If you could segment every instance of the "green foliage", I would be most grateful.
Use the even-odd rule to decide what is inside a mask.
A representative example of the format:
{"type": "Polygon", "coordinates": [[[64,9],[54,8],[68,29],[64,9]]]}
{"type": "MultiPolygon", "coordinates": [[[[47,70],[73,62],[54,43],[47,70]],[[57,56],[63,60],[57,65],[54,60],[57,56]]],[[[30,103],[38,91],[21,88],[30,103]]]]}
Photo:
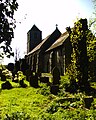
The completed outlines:
{"type": "Polygon", "coordinates": [[[96,38],[94,34],[93,35],[92,31],[88,30],[86,35],[87,39],[87,53],[89,60],[89,79],[91,80],[95,80],[96,78],[96,38]]]}
{"type": "Polygon", "coordinates": [[[87,49],[88,48],[87,52],[88,50],[89,62],[90,62],[89,65],[89,79],[94,81],[95,79],[96,81],[96,0],[92,0],[94,9],[94,11],[90,19],[89,24],[89,30],[91,31],[88,31],[87,37],[88,41],[87,39],[87,47],[88,45],[87,49]]]}
{"type": "Polygon", "coordinates": [[[4,49],[3,50],[3,51],[4,52],[0,53],[1,58],[2,57],[2,53],[3,53],[7,55],[7,57],[10,57],[10,55],[13,55],[12,50],[12,48],[10,46],[13,36],[14,38],[14,34],[13,30],[15,27],[14,10],[15,11],[16,11],[18,7],[18,4],[16,0],[0,0],[0,48],[4,49]]]}
{"type": "MultiPolygon", "coordinates": [[[[84,105],[82,99],[81,98],[83,98],[83,94],[81,92],[81,94],[79,93],[74,95],[75,98],[80,98],[82,100],[79,101],[75,100],[74,102],[70,101],[70,99],[66,98],[66,100],[61,99],[63,98],[63,96],[61,97],[55,96],[50,94],[46,96],[45,95],[41,95],[39,91],[41,90],[38,87],[37,89],[33,88],[15,88],[11,90],[5,90],[1,92],[0,99],[0,103],[1,117],[0,119],[2,120],[6,119],[4,120],[10,119],[15,120],[23,120],[27,119],[36,120],[64,120],[80,120],[87,119],[91,120],[92,119],[94,120],[96,117],[96,113],[95,109],[91,108],[90,110],[84,108],[84,105]]],[[[43,90],[45,86],[43,83],[42,86],[43,90]]],[[[68,98],[68,96],[73,97],[69,94],[66,94],[68,98]]],[[[96,101],[94,101],[94,105],[95,103],[96,101]]],[[[65,96],[64,98],[65,99],[65,96]]]]}
{"type": "Polygon", "coordinates": [[[50,93],[50,87],[48,86],[46,85],[48,84],[40,83],[40,87],[38,91],[38,93],[43,94],[41,95],[48,96],[50,93]]]}
{"type": "Polygon", "coordinates": [[[92,0],[93,4],[94,11],[91,18],[90,17],[89,25],[90,31],[91,29],[93,33],[96,37],[96,0],[92,0]]]}
{"type": "Polygon", "coordinates": [[[66,75],[70,75],[69,76],[70,81],[72,78],[77,81],[78,81],[77,76],[79,73],[79,71],[77,71],[77,68],[74,62],[73,62],[67,67],[66,74],[66,75]]]}
{"type": "Polygon", "coordinates": [[[88,29],[87,22],[87,20],[85,19],[82,19],[78,20],[74,25],[74,27],[71,31],[70,36],[70,40],[72,44],[73,52],[71,58],[72,56],[71,66],[70,64],[67,70],[68,75],[69,73],[70,79],[72,79],[77,81],[77,79],[79,83],[85,85],[88,79],[88,61],[87,52],[86,37],[86,33],[88,29]]]}
{"type": "MultiPolygon", "coordinates": [[[[23,76],[22,72],[19,71],[19,80],[23,78],[28,86],[29,87],[24,88],[20,88],[19,84],[17,83],[11,82],[10,78],[9,80],[10,82],[14,88],[10,90],[4,90],[0,91],[0,119],[2,120],[6,120],[10,119],[15,120],[54,120],[86,120],[84,119],[92,120],[96,119],[96,98],[94,98],[94,100],[90,109],[86,109],[84,103],[84,97],[88,97],[83,93],[78,92],[77,94],[70,94],[67,92],[65,92],[65,88],[64,90],[65,84],[69,84],[70,80],[69,81],[69,76],[61,76],[60,85],[60,92],[57,96],[50,94],[50,90],[48,85],[47,87],[47,82],[46,84],[42,83],[39,83],[40,88],[36,88],[30,87],[28,81],[25,80],[25,76],[23,76]]],[[[96,83],[94,83],[94,87],[96,87],[96,83]]],[[[4,83],[0,81],[0,84],[4,83]]],[[[92,86],[93,88],[93,83],[92,86]]]]}
{"type": "Polygon", "coordinates": [[[10,120],[8,119],[13,120],[26,120],[24,119],[29,120],[30,119],[30,115],[26,114],[27,113],[19,112],[18,111],[11,114],[12,115],[6,114],[6,116],[4,116],[4,120],[10,120]]]}
{"type": "Polygon", "coordinates": [[[47,112],[51,114],[52,114],[58,111],[58,110],[60,106],[60,104],[55,101],[52,101],[49,105],[46,111],[47,112]]]}
{"type": "Polygon", "coordinates": [[[87,51],[89,59],[89,62],[91,62],[95,60],[96,58],[96,38],[90,30],[88,30],[87,33],[86,38],[87,36],[87,51]]]}

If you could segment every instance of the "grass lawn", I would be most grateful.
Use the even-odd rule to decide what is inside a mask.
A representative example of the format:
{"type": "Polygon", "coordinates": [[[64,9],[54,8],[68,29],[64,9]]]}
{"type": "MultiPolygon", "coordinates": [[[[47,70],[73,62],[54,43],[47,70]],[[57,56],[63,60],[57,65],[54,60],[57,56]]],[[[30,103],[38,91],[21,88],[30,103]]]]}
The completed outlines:
{"type": "MultiPolygon", "coordinates": [[[[80,92],[76,94],[71,94],[67,92],[65,92],[64,87],[64,83],[67,82],[67,83],[69,82],[67,77],[63,77],[63,76],[61,77],[60,92],[56,96],[50,93],[50,87],[43,83],[39,83],[40,88],[36,88],[30,87],[28,82],[26,80],[25,83],[26,83],[28,87],[26,88],[21,88],[18,83],[11,82],[11,80],[9,80],[12,85],[15,88],[13,88],[9,90],[1,90],[0,88],[0,119],[3,120],[96,120],[96,98],[94,98],[94,100],[90,109],[85,108],[83,99],[85,96],[85,94],[80,92]]],[[[0,82],[0,86],[2,84],[1,80],[0,82]]],[[[95,82],[94,84],[96,84],[95,82]]],[[[93,87],[93,84],[92,85],[93,87]]]]}

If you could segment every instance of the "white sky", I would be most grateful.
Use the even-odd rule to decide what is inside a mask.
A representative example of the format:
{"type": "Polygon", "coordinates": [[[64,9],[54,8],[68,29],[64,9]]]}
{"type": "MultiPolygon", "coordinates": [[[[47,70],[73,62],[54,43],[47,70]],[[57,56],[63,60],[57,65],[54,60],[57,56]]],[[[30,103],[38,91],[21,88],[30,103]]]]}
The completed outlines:
{"type": "MultiPolygon", "coordinates": [[[[15,16],[14,16],[17,21],[16,28],[14,32],[14,38],[12,42],[12,47],[14,52],[16,48],[20,51],[19,57],[21,58],[23,57],[25,52],[26,52],[27,34],[27,33],[31,28],[34,24],[42,31],[42,38],[44,38],[48,35],[52,33],[55,30],[56,26],[54,25],[58,24],[58,27],[59,29],[62,33],[65,32],[65,28],[69,26],[71,26],[72,27],[74,22],[76,19],[76,17],[83,18],[88,18],[88,20],[91,16],[93,11],[92,10],[92,4],[91,0],[17,0],[19,5],[19,7],[17,11],[15,12],[15,16]]],[[[9,62],[14,62],[14,58],[10,58],[12,59],[4,59],[4,64],[6,64],[9,62]]]]}

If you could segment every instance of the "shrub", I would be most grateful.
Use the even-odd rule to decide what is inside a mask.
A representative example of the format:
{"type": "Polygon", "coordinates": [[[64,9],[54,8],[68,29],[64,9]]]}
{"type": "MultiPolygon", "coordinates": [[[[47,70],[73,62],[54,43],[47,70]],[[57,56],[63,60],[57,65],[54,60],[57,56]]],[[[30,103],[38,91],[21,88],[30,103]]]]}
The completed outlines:
{"type": "Polygon", "coordinates": [[[21,79],[23,80],[19,80],[21,81],[19,82],[21,87],[26,88],[28,86],[24,83],[24,79],[21,79]]]}
{"type": "Polygon", "coordinates": [[[11,89],[12,87],[11,83],[9,81],[5,81],[7,82],[1,84],[1,88],[4,89],[11,89]]]}
{"type": "Polygon", "coordinates": [[[7,69],[12,72],[13,72],[14,68],[14,63],[10,63],[7,65],[7,69]]]}
{"type": "Polygon", "coordinates": [[[6,76],[2,74],[1,77],[1,81],[6,81],[6,76]]]}

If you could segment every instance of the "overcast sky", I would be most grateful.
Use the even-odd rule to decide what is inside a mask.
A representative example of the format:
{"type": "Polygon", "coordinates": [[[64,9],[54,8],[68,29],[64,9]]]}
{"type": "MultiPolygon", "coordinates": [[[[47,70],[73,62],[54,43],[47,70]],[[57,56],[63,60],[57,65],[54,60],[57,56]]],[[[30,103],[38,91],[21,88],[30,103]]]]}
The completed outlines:
{"type": "MultiPolygon", "coordinates": [[[[91,17],[93,10],[92,11],[93,5],[91,1],[92,0],[17,0],[19,5],[19,7],[17,11],[16,11],[14,16],[17,22],[16,25],[17,26],[14,32],[14,38],[12,41],[12,47],[14,52],[17,48],[20,53],[19,52],[19,57],[22,58],[26,52],[27,34],[27,33],[31,28],[34,24],[42,31],[42,38],[44,38],[49,34],[50,34],[55,30],[56,26],[57,23],[58,25],[58,29],[63,33],[65,32],[65,28],[69,26],[73,27],[73,24],[77,17],[80,18],[85,18],[89,19],[91,17]]],[[[6,64],[9,62],[14,62],[14,59],[12,58],[10,59],[4,59],[4,63],[6,64]]]]}

